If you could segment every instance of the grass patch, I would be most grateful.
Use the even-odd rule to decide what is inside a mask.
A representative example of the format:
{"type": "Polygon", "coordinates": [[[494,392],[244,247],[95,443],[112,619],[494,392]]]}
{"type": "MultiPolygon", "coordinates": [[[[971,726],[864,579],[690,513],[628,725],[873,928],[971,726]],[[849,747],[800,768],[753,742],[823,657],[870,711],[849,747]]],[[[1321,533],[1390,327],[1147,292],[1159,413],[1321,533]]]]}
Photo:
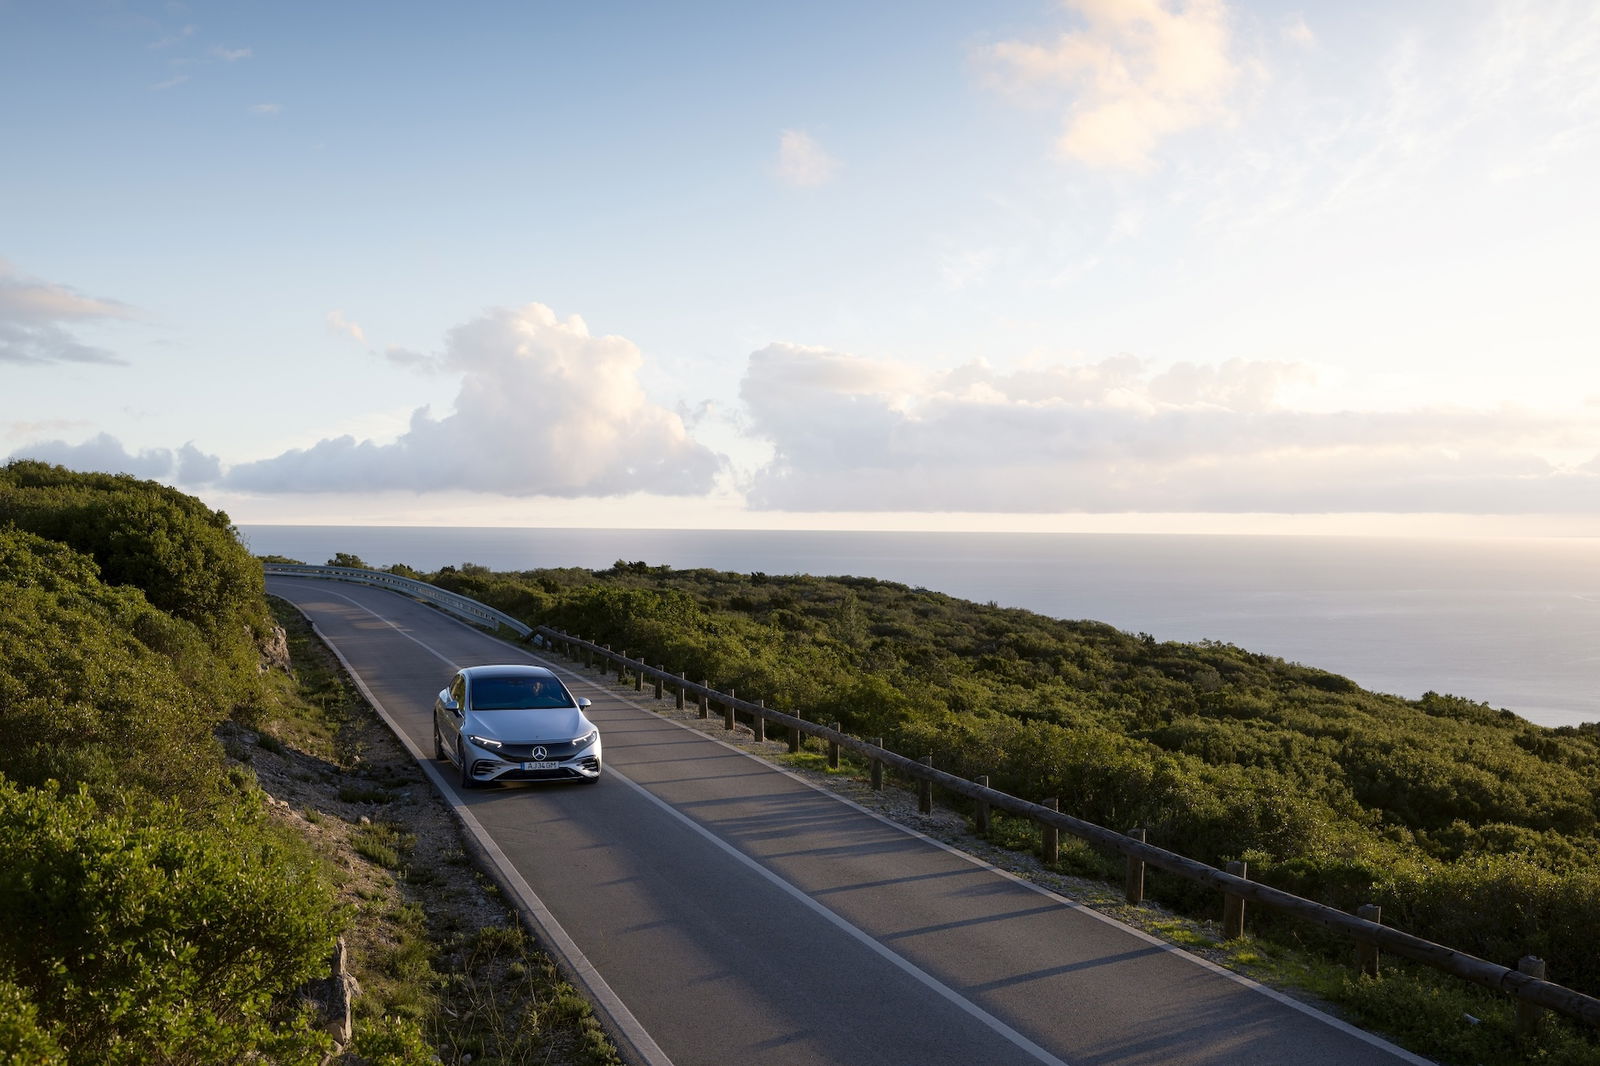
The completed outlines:
{"type": "Polygon", "coordinates": [[[415,835],[390,823],[373,822],[359,826],[352,836],[352,846],[357,853],[386,869],[397,870],[405,859],[412,853],[417,843],[415,835]]]}

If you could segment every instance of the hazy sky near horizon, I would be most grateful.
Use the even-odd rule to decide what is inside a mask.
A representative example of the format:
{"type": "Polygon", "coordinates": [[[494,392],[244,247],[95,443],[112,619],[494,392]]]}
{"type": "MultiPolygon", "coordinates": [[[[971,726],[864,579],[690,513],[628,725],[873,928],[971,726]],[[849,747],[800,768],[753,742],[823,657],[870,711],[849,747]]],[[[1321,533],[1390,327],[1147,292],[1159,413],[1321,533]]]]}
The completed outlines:
{"type": "Polygon", "coordinates": [[[1279,3],[1274,0],[921,0],[914,4],[246,2],[0,0],[0,454],[153,477],[192,492],[242,522],[1503,532],[1600,534],[1600,9],[1590,0],[1425,0],[1279,3]]]}

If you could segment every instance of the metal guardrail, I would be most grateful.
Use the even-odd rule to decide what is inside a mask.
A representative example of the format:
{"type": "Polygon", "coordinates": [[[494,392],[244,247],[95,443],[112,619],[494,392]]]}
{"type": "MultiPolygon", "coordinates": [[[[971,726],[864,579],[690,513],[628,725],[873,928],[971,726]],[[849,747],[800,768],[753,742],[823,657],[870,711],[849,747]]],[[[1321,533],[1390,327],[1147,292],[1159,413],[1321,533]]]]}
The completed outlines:
{"type": "Polygon", "coordinates": [[[915,760],[837,730],[717,690],[591,642],[543,625],[532,627],[481,603],[422,582],[383,572],[344,567],[265,564],[266,573],[348,581],[389,588],[432,603],[466,620],[508,628],[570,659],[582,659],[586,667],[598,658],[634,675],[641,686],[645,677],[653,678],[658,699],[667,685],[677,689],[680,707],[686,694],[697,696],[703,718],[711,701],[723,706],[731,730],[735,711],[749,716],[760,737],[767,722],[786,729],[794,739],[806,734],[827,742],[834,762],[839,749],[851,750],[873,763],[875,784],[884,764],[922,783],[926,790],[936,785],[991,808],[1015,814],[1124,855],[1131,864],[1150,865],[1189,880],[1215,887],[1236,903],[1242,923],[1242,901],[1247,899],[1328,928],[1359,943],[1391,952],[1515,998],[1527,1009],[1547,1008],[1600,1028],[1600,1000],[1542,978],[1542,963],[1534,973],[1497,964],[1248,879],[1240,873],[1223,870],[1147,843],[1143,840],[1005,793],[932,767],[930,758],[915,760]]]}
{"type": "Polygon", "coordinates": [[[525,639],[533,633],[533,629],[517,619],[469,598],[437,587],[428,583],[386,572],[347,567],[268,563],[263,565],[267,574],[337,580],[388,588],[433,604],[450,613],[469,621],[494,627],[503,625],[525,639]]]}

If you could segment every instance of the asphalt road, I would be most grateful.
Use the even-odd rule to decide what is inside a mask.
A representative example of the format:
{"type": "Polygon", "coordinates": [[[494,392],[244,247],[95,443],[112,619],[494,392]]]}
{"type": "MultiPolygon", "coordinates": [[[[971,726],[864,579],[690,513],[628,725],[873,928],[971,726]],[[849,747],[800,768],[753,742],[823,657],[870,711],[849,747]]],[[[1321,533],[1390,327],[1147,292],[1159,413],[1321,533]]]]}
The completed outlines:
{"type": "Polygon", "coordinates": [[[588,674],[515,648],[394,592],[352,584],[273,576],[267,588],[306,612],[415,752],[431,754],[431,701],[456,667],[503,661],[543,662],[594,703],[589,712],[604,735],[605,778],[595,785],[513,784],[465,792],[434,774],[558,951],[562,951],[610,1018],[630,1059],[654,1064],[1000,1066],[1012,1064],[1350,1066],[1426,1061],[869,814],[765,763],[657,715],[588,674]]]}

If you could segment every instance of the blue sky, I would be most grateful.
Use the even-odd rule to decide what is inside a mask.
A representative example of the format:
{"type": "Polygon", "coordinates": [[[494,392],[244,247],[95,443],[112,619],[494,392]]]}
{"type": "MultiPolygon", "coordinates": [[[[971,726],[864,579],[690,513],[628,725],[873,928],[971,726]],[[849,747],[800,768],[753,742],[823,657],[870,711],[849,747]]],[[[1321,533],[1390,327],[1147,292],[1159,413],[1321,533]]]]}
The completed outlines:
{"type": "Polygon", "coordinates": [[[0,0],[0,395],[0,453],[167,480],[246,522],[1600,534],[1600,269],[1600,8],[1557,0],[1307,4],[1178,0],[887,4],[193,3],[0,0]]]}

